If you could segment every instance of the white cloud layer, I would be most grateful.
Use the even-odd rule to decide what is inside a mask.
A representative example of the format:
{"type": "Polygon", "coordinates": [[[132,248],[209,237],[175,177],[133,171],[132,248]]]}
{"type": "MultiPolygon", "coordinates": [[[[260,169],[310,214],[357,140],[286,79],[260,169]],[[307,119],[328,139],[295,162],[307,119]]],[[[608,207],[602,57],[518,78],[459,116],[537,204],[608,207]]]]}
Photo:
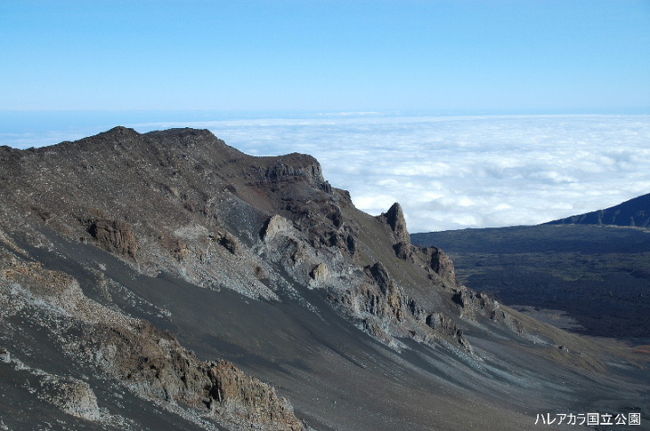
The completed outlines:
{"type": "Polygon", "coordinates": [[[395,201],[400,201],[405,211],[410,232],[476,227],[534,224],[613,205],[633,197],[650,192],[650,116],[500,116],[478,117],[390,117],[375,115],[349,115],[316,115],[312,118],[288,119],[255,119],[182,123],[154,123],[131,125],[140,131],[177,126],[208,128],[229,144],[247,153],[258,155],[272,155],[296,152],[312,154],[321,162],[326,177],[334,186],[350,190],[355,206],[372,214],[383,212],[395,201]]]}

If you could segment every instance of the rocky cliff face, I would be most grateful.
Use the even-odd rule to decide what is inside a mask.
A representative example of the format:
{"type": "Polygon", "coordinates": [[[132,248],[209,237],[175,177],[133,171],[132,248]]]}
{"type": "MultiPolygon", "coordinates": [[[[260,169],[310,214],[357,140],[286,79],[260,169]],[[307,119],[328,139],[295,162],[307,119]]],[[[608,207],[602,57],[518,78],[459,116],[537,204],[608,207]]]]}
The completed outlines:
{"type": "MultiPolygon", "coordinates": [[[[422,349],[442,351],[473,369],[484,369],[492,356],[474,345],[467,333],[500,333],[513,343],[553,345],[558,333],[528,322],[488,296],[459,284],[451,260],[441,249],[411,245],[403,211],[398,203],[376,218],[355,209],[348,193],[330,186],[324,179],[318,161],[304,154],[256,158],[238,152],[204,130],[180,129],[142,134],[126,128],[117,128],[93,137],[34,150],[0,149],[0,247],[1,321],[7,334],[16,334],[27,325],[56,340],[50,347],[70,362],[177,417],[190,428],[300,430],[309,426],[295,415],[291,404],[270,386],[248,375],[231,362],[208,356],[220,350],[252,370],[271,377],[300,401],[300,409],[309,419],[336,429],[359,418],[322,415],[332,404],[324,406],[303,379],[315,379],[330,358],[304,365],[359,330],[387,349],[381,358],[422,349]],[[237,308],[267,307],[265,312],[251,315],[218,308],[229,295],[238,295],[237,308]],[[282,310],[285,327],[264,319],[282,310]],[[332,335],[321,328],[342,321],[332,335]],[[307,349],[292,358],[285,355],[298,347],[307,349]],[[275,372],[288,364],[296,365],[290,373],[275,372]],[[201,354],[201,358],[184,346],[184,340],[201,354]],[[257,318],[266,323],[246,330],[257,318]],[[104,251],[118,260],[107,260],[104,251]],[[207,294],[206,301],[193,300],[207,294]]],[[[135,428],[153,418],[102,410],[102,405],[121,405],[111,394],[92,396],[99,383],[71,372],[80,396],[70,396],[74,409],[54,400],[50,404],[66,412],[75,411],[99,427],[110,427],[109,417],[135,428]]],[[[14,341],[9,353],[37,363],[38,359],[21,352],[29,343],[14,341]]],[[[564,360],[583,363],[598,360],[567,352],[564,360]]],[[[370,415],[356,429],[381,429],[370,415]]],[[[57,388],[51,399],[61,399],[57,388]]],[[[491,377],[483,375],[485,386],[491,377]]]]}

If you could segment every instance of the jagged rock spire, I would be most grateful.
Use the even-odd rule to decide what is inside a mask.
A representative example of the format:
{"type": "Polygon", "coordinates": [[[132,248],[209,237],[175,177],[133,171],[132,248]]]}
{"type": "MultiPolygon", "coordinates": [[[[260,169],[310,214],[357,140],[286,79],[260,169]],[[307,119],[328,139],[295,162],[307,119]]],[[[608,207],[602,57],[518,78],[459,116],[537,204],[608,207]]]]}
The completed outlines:
{"type": "Polygon", "coordinates": [[[387,212],[382,214],[382,216],[390,227],[393,232],[400,242],[401,241],[410,244],[410,239],[408,231],[406,225],[404,214],[402,209],[399,203],[395,202],[389,209],[387,212]]]}

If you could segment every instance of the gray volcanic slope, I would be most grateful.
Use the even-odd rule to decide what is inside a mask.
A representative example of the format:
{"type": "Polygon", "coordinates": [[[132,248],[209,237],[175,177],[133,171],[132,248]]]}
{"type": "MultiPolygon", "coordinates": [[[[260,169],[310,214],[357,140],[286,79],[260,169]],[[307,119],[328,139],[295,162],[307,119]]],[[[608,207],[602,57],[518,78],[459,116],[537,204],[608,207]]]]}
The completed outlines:
{"type": "Polygon", "coordinates": [[[647,351],[570,334],[527,317],[457,282],[451,259],[437,248],[411,245],[401,208],[396,204],[376,218],[355,209],[346,191],[333,188],[323,179],[318,161],[303,154],[258,158],[242,154],[203,130],[179,129],[143,134],[120,127],[99,135],[46,148],[22,151],[0,146],[0,429],[74,429],[449,430],[533,430],[536,413],[641,412],[647,417],[650,382],[646,368],[647,351]]]}
{"type": "Polygon", "coordinates": [[[601,225],[608,225],[627,226],[647,228],[650,227],[650,194],[646,194],[629,200],[617,205],[608,208],[552,221],[545,224],[578,224],[601,225]]]}

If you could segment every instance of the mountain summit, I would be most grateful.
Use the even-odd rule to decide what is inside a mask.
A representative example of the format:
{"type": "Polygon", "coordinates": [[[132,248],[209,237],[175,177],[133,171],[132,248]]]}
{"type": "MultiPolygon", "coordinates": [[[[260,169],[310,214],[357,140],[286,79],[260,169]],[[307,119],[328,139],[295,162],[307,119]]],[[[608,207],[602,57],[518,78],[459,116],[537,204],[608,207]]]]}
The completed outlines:
{"type": "Polygon", "coordinates": [[[648,389],[648,381],[632,366],[641,359],[629,349],[573,335],[527,317],[458,282],[452,260],[439,248],[412,245],[399,203],[375,218],[354,208],[348,192],[332,187],[323,177],[319,163],[311,156],[296,153],[275,157],[251,157],[227,145],[206,130],[180,129],[144,133],[121,127],[81,140],[32,150],[0,149],[0,384],[2,424],[10,429],[34,429],[46,422],[73,429],[110,429],[415,430],[448,429],[522,430],[531,428],[536,412],[601,409],[618,411],[634,404],[648,389]]]}

